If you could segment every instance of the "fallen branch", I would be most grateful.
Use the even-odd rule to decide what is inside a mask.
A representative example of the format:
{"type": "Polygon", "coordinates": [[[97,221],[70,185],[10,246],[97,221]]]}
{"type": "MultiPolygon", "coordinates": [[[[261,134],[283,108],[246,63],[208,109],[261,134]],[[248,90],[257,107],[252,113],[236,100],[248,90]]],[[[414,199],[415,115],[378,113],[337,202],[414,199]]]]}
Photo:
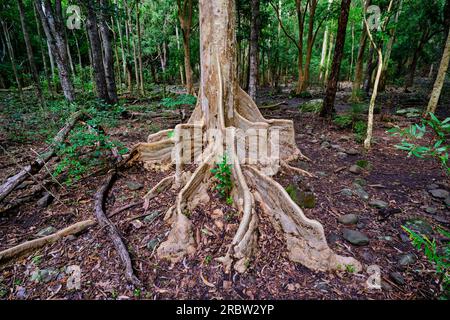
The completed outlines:
{"type": "Polygon", "coordinates": [[[110,218],[124,211],[142,204],[143,203],[142,201],[138,201],[124,206],[117,209],[107,216],[109,218],[110,218]]]}
{"type": "Polygon", "coordinates": [[[119,233],[114,225],[107,217],[104,211],[104,201],[108,192],[112,185],[116,177],[117,170],[115,169],[109,173],[104,184],[100,188],[95,195],[95,214],[98,221],[101,227],[105,227],[110,236],[117,251],[121,260],[125,267],[125,276],[129,282],[136,286],[141,286],[141,282],[134,274],[132,266],[130,257],[128,251],[119,234],[119,233]]]}
{"type": "Polygon", "coordinates": [[[55,156],[56,147],[59,143],[63,142],[65,138],[74,126],[78,120],[82,117],[83,113],[81,112],[75,112],[69,119],[64,126],[58,133],[54,138],[52,142],[47,151],[36,158],[32,163],[25,167],[23,167],[21,171],[15,175],[7,179],[5,183],[0,186],[0,202],[20,184],[29,176],[32,176],[40,171],[40,170],[51,158],[55,156]]]}
{"type": "Polygon", "coordinates": [[[87,220],[80,222],[76,223],[57,232],[53,234],[44,237],[29,241],[23,243],[11,248],[5,250],[0,252],[0,265],[10,260],[28,252],[34,250],[38,249],[44,246],[55,242],[67,236],[77,234],[96,224],[96,222],[92,220],[87,220]]]}
{"type": "Polygon", "coordinates": [[[287,104],[286,101],[283,101],[281,102],[269,105],[260,106],[259,108],[260,110],[269,109],[275,108],[282,105],[287,104]]]}

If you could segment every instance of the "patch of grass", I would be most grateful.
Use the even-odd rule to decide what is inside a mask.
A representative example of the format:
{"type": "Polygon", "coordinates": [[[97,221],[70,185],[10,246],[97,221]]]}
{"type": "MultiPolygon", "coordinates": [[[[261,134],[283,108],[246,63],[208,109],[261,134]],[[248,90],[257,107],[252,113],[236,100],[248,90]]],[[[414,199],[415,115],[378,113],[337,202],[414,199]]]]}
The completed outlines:
{"type": "Polygon", "coordinates": [[[211,255],[207,255],[204,259],[204,261],[205,265],[209,265],[212,261],[212,257],[211,255]]]}
{"type": "Polygon", "coordinates": [[[358,160],[357,162],[356,160],[356,165],[364,169],[370,170],[369,169],[371,168],[371,163],[369,161],[365,160],[358,160]]]}
{"type": "Polygon", "coordinates": [[[367,125],[365,121],[357,121],[354,125],[353,130],[355,137],[355,141],[359,143],[361,143],[365,140],[367,131],[367,125]]]}

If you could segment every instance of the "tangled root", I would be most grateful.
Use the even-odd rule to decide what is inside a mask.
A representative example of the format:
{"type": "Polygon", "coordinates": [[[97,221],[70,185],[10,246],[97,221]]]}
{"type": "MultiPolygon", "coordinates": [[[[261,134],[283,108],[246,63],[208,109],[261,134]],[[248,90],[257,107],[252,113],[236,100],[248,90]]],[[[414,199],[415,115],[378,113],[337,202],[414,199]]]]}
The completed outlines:
{"type": "MultiPolygon", "coordinates": [[[[235,183],[231,194],[236,208],[241,212],[241,220],[237,231],[224,256],[216,259],[224,264],[225,271],[229,272],[232,267],[239,272],[245,272],[248,266],[248,261],[257,249],[257,230],[260,219],[255,209],[257,204],[269,218],[275,229],[283,235],[290,260],[300,263],[313,270],[322,271],[344,269],[348,265],[352,265],[355,271],[363,270],[361,264],[353,258],[336,255],[328,246],[322,225],[318,222],[307,218],[302,211],[291,199],[285,190],[271,177],[281,169],[312,177],[313,175],[304,170],[290,166],[288,162],[300,159],[311,161],[301,153],[296,144],[293,122],[289,120],[268,120],[263,117],[255,103],[243,90],[239,89],[237,93],[238,102],[233,115],[233,121],[225,126],[223,107],[219,102],[218,128],[220,132],[220,140],[216,137],[205,144],[201,154],[196,159],[204,159],[192,174],[184,169],[181,161],[176,162],[176,171],[174,175],[163,180],[148,193],[145,198],[147,202],[159,192],[171,186],[180,189],[174,205],[166,212],[165,219],[172,227],[166,240],[157,249],[158,256],[176,262],[181,261],[185,256],[195,254],[196,245],[189,216],[196,207],[210,201],[207,192],[210,185],[211,175],[210,171],[217,157],[223,154],[223,136],[247,142],[244,144],[238,144],[227,151],[232,162],[232,178],[235,183]],[[265,129],[267,142],[267,157],[259,157],[255,163],[242,165],[254,137],[246,133],[248,129],[265,129]],[[274,148],[279,148],[278,159],[269,156],[274,148]]],[[[166,130],[149,136],[147,143],[137,145],[133,151],[133,160],[144,162],[146,167],[165,169],[173,166],[172,159],[183,159],[180,135],[180,130],[193,130],[190,143],[195,144],[195,128],[198,136],[204,133],[205,123],[199,103],[195,109],[188,123],[176,126],[175,130],[166,130]]]]}

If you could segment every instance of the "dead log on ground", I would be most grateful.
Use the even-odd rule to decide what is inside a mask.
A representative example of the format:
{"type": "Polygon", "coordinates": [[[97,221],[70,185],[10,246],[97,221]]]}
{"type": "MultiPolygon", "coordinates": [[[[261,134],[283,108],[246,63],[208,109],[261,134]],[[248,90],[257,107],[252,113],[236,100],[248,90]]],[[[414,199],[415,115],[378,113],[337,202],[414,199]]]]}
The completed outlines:
{"type": "Polygon", "coordinates": [[[44,246],[55,242],[67,236],[77,234],[96,224],[96,222],[92,220],[86,220],[74,224],[59,231],[53,234],[44,237],[29,241],[23,243],[13,247],[0,252],[0,265],[15,258],[33,250],[39,249],[44,246]]]}
{"type": "Polygon", "coordinates": [[[47,151],[36,158],[32,163],[25,167],[23,167],[21,171],[15,175],[8,178],[0,187],[0,202],[20,184],[29,176],[31,176],[39,172],[46,162],[48,162],[51,158],[55,156],[56,147],[59,143],[63,142],[65,138],[74,126],[79,119],[83,116],[83,112],[75,112],[69,119],[66,123],[64,127],[57,133],[47,151]]]}

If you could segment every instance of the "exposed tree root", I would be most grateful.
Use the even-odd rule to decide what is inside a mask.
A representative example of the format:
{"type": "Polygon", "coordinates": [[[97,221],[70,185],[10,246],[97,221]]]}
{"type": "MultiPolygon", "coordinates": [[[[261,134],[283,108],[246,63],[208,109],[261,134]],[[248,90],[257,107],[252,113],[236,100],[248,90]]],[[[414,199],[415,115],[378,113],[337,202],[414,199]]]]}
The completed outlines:
{"type": "Polygon", "coordinates": [[[108,233],[111,238],[114,245],[125,268],[125,275],[127,280],[131,283],[136,286],[141,286],[141,282],[134,274],[130,257],[126,247],[121,238],[118,231],[114,225],[106,216],[104,212],[104,201],[109,189],[110,189],[116,176],[116,170],[113,170],[107,177],[105,182],[97,192],[95,196],[95,214],[100,226],[106,228],[108,233]]]}
{"type": "Polygon", "coordinates": [[[96,222],[92,220],[88,220],[76,223],[53,234],[37,239],[25,242],[21,244],[11,248],[5,250],[0,252],[0,265],[31,251],[36,250],[45,246],[45,245],[53,243],[67,236],[77,234],[96,224],[96,222]]]}
{"type": "Polygon", "coordinates": [[[67,121],[65,125],[58,133],[54,138],[51,144],[46,152],[37,157],[32,163],[25,167],[23,167],[21,171],[15,175],[7,179],[4,184],[0,186],[0,202],[29,176],[31,176],[39,172],[42,167],[55,155],[56,146],[60,143],[64,141],[65,138],[74,126],[78,120],[80,120],[84,114],[81,112],[77,112],[72,114],[68,121],[67,121]]]}

